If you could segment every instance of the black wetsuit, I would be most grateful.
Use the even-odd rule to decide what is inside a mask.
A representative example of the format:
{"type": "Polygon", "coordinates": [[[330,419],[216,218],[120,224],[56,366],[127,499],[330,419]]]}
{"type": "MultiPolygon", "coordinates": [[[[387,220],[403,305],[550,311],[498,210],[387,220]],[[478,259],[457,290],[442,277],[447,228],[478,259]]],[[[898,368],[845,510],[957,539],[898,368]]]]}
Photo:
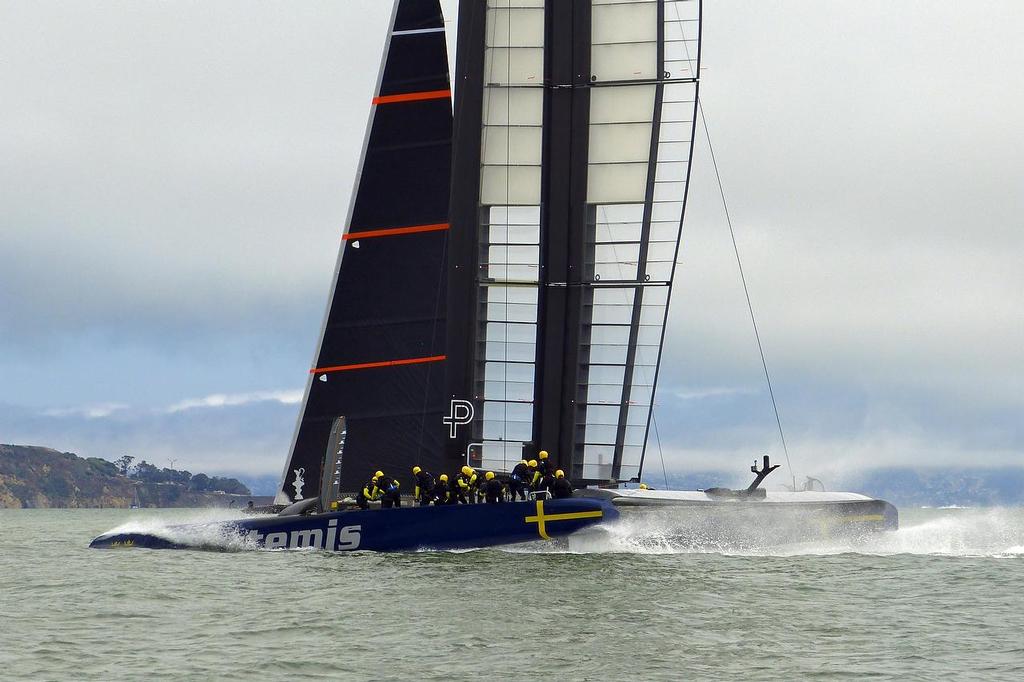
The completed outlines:
{"type": "Polygon", "coordinates": [[[415,482],[417,500],[420,506],[424,506],[430,503],[433,490],[435,486],[435,480],[432,474],[422,469],[419,473],[415,474],[416,484],[415,482]]]}
{"type": "Polygon", "coordinates": [[[465,479],[463,475],[459,474],[450,479],[449,485],[450,489],[450,504],[467,504],[468,502],[463,487],[459,485],[460,478],[465,479]]]}
{"type": "Polygon", "coordinates": [[[379,499],[379,494],[378,481],[370,478],[359,492],[356,498],[356,502],[359,507],[364,510],[368,509],[368,502],[379,499]]]}
{"type": "Polygon", "coordinates": [[[509,488],[512,501],[516,501],[517,497],[521,497],[522,500],[527,500],[526,491],[528,489],[531,476],[528,464],[518,463],[511,472],[511,477],[509,483],[509,488]]]}
{"type": "Polygon", "coordinates": [[[538,465],[537,470],[541,473],[542,477],[546,476],[553,473],[553,469],[550,464],[548,459],[538,459],[538,465]]]}
{"type": "Polygon", "coordinates": [[[553,474],[546,474],[540,481],[538,485],[537,490],[544,490],[548,492],[553,495],[553,488],[556,480],[557,480],[553,474]]]}
{"type": "Polygon", "coordinates": [[[474,471],[471,475],[467,475],[460,473],[455,477],[455,488],[458,492],[458,499],[459,503],[476,503],[477,490],[478,484],[478,477],[474,471]]]}
{"type": "Polygon", "coordinates": [[[453,500],[448,482],[439,480],[435,484],[430,494],[433,505],[443,505],[452,504],[453,500]]]}
{"type": "Polygon", "coordinates": [[[572,497],[573,493],[573,488],[571,483],[566,477],[561,477],[555,479],[551,489],[552,496],[555,498],[560,499],[572,497]]]}
{"type": "Polygon", "coordinates": [[[378,486],[382,492],[381,501],[381,508],[401,507],[401,499],[398,481],[388,476],[385,476],[378,479],[378,486]]]}
{"type": "Polygon", "coordinates": [[[484,491],[486,503],[498,503],[503,502],[503,485],[497,478],[493,478],[485,482],[484,487],[484,491]]]}

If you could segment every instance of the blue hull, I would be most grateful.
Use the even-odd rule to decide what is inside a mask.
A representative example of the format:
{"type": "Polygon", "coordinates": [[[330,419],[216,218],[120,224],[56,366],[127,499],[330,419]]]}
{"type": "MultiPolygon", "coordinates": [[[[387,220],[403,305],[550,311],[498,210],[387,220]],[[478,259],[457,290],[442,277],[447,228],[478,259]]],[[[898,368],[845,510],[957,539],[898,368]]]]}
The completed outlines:
{"type": "Polygon", "coordinates": [[[617,518],[618,513],[609,501],[580,498],[495,504],[413,507],[360,511],[345,511],[304,516],[269,516],[220,523],[171,526],[158,533],[128,532],[103,534],[92,541],[90,548],[143,547],[157,549],[283,549],[312,548],[328,551],[389,551],[472,548],[517,543],[566,536],[585,527],[617,518]]]}

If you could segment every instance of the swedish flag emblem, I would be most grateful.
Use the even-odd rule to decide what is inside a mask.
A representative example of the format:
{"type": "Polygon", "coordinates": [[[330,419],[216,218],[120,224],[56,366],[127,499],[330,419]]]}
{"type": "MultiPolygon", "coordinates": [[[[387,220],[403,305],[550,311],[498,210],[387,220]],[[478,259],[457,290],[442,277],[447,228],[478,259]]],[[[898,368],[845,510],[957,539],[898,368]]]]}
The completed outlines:
{"type": "Polygon", "coordinates": [[[546,524],[549,522],[567,520],[591,518],[603,518],[603,510],[546,514],[544,508],[544,504],[543,500],[536,500],[536,515],[525,517],[525,523],[537,523],[537,530],[540,537],[547,540],[551,539],[547,532],[546,524]]]}

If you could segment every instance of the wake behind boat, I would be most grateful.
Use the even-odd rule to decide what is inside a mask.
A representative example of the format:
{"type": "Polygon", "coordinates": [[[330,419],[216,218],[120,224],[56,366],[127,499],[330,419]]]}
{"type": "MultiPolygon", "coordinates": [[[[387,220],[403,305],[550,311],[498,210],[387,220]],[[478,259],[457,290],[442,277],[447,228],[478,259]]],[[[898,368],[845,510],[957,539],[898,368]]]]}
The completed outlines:
{"type": "Polygon", "coordinates": [[[609,501],[620,509],[670,508],[677,512],[676,521],[686,526],[693,536],[715,544],[743,539],[755,539],[758,545],[809,541],[832,538],[855,538],[881,531],[898,530],[898,511],[892,504],[857,493],[847,492],[831,492],[813,489],[777,491],[768,491],[760,487],[765,478],[778,467],[771,465],[769,457],[765,455],[760,470],[755,462],[750,471],[757,477],[746,489],[711,488],[691,491],[655,490],[645,487],[631,489],[617,488],[597,488],[578,491],[580,497],[609,501]]]}

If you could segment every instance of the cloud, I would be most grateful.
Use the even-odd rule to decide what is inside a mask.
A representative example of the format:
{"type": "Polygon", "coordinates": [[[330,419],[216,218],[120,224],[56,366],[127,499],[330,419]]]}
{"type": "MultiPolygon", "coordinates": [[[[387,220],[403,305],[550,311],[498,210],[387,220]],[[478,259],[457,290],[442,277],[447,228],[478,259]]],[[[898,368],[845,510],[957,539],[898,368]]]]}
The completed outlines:
{"type": "MultiPolygon", "coordinates": [[[[0,82],[19,95],[0,106],[0,399],[30,407],[0,414],[1,436],[99,454],[148,453],[238,470],[281,466],[301,392],[261,390],[301,382],[319,329],[377,71],[350,65],[376,62],[390,3],[310,1],[298,7],[227,0],[219,3],[26,3],[0,23],[0,82]]],[[[1012,84],[1024,67],[1024,11],[977,12],[963,2],[849,3],[707,3],[701,91],[787,436],[796,459],[814,464],[857,458],[919,464],[959,457],[999,463],[1024,450],[1019,415],[1024,406],[1024,267],[1023,193],[1024,97],[1012,84]]],[[[707,149],[699,135],[658,397],[660,436],[682,467],[734,459],[742,464],[776,442],[775,428],[707,149]]]]}
{"type": "Polygon", "coordinates": [[[263,391],[244,393],[228,394],[218,393],[199,398],[185,399],[167,407],[165,411],[169,414],[200,408],[218,408],[228,406],[239,406],[257,402],[272,401],[287,405],[300,404],[304,392],[302,388],[293,390],[263,391]]]}
{"type": "Polygon", "coordinates": [[[41,414],[50,417],[84,417],[90,419],[106,418],[116,413],[129,409],[128,405],[116,403],[100,404],[66,408],[49,408],[42,411],[41,414]]]}
{"type": "MultiPolygon", "coordinates": [[[[757,389],[738,387],[713,387],[691,388],[685,388],[669,389],[670,394],[682,400],[702,400],[708,398],[747,395],[752,395],[758,393],[757,389]]],[[[662,395],[666,392],[662,390],[662,395]]]]}

